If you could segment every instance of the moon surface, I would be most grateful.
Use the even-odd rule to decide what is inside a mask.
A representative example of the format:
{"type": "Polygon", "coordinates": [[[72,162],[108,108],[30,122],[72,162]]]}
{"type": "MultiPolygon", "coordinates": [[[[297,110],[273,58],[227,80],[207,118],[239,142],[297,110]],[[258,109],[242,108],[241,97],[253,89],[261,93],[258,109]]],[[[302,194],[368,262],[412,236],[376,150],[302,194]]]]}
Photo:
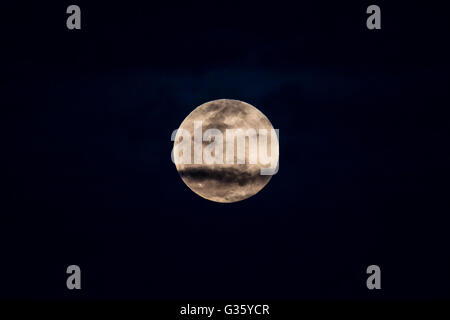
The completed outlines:
{"type": "MultiPolygon", "coordinates": [[[[244,200],[258,193],[271,179],[272,175],[261,175],[260,168],[268,168],[267,164],[263,165],[259,160],[253,164],[248,161],[251,152],[256,150],[249,151],[249,138],[245,138],[245,164],[237,163],[238,152],[234,152],[235,161],[231,164],[225,162],[221,164],[214,163],[210,164],[196,164],[192,163],[188,164],[175,161],[176,168],[185,184],[194,192],[205,199],[222,203],[229,203],[244,200]]],[[[225,130],[230,129],[241,129],[245,131],[250,128],[255,129],[258,139],[261,134],[258,129],[266,129],[268,133],[268,154],[278,160],[278,137],[276,152],[270,149],[270,132],[274,128],[266,116],[256,108],[249,104],[238,100],[222,99],[208,102],[199,106],[187,116],[178,129],[187,130],[191,136],[192,146],[194,143],[194,121],[202,121],[202,134],[208,129],[219,129],[223,134],[223,155],[225,159],[225,148],[227,144],[225,130]]],[[[174,148],[182,139],[178,131],[174,140],[174,148]]],[[[203,149],[210,143],[210,141],[202,141],[203,149]]],[[[191,147],[191,154],[193,160],[194,151],[191,147]]]]}

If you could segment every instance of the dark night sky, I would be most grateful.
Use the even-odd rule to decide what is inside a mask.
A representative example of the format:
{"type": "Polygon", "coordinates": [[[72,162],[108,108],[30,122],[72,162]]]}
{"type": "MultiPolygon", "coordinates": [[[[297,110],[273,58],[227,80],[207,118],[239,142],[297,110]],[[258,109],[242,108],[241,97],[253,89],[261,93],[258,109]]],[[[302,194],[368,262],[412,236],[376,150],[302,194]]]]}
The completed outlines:
{"type": "Polygon", "coordinates": [[[313,298],[450,298],[448,169],[449,105],[448,19],[441,4],[375,1],[382,8],[382,30],[368,31],[365,24],[369,2],[313,1],[236,3],[211,1],[201,4],[145,4],[128,1],[116,4],[87,1],[65,1],[3,4],[2,50],[4,54],[1,118],[3,184],[0,231],[0,298],[313,298]],[[280,171],[260,193],[245,201],[227,205],[210,202],[195,195],[183,183],[170,159],[171,133],[196,106],[219,97],[242,100],[259,108],[280,131],[280,171]],[[66,290],[66,267],[71,264],[81,265],[83,288],[79,293],[66,290]],[[374,292],[366,290],[366,266],[377,263],[382,269],[382,291],[374,292]],[[82,31],[67,31],[65,9],[76,2],[82,9],[82,31]]]}

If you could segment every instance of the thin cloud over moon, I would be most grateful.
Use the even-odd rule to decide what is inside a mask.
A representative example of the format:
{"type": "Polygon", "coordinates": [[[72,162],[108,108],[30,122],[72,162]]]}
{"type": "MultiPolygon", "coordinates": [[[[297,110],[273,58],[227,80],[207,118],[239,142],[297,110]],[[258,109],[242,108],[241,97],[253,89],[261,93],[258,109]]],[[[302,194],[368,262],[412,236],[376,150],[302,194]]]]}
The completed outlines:
{"type": "MultiPolygon", "coordinates": [[[[202,123],[202,134],[209,129],[219,129],[223,135],[223,155],[225,159],[226,148],[231,142],[226,139],[226,129],[241,129],[245,132],[249,129],[255,129],[258,147],[254,149],[249,148],[250,137],[245,137],[245,163],[238,163],[238,153],[235,148],[233,163],[215,163],[209,164],[203,163],[186,163],[175,161],[176,167],[182,179],[191,190],[202,197],[215,202],[228,203],[244,200],[258,193],[271,179],[271,175],[261,175],[261,169],[269,167],[258,159],[256,163],[249,161],[251,153],[255,156],[254,152],[260,151],[259,139],[266,129],[267,147],[267,154],[278,163],[278,139],[276,143],[276,150],[271,150],[271,139],[270,134],[274,129],[267,117],[256,108],[242,101],[227,99],[221,99],[208,102],[199,106],[187,116],[180,126],[175,137],[174,148],[183,140],[180,134],[181,129],[190,133],[191,145],[194,145],[194,123],[202,123]]],[[[210,144],[210,141],[202,141],[203,148],[210,144]]],[[[191,148],[191,159],[194,159],[194,148],[191,148]]]]}

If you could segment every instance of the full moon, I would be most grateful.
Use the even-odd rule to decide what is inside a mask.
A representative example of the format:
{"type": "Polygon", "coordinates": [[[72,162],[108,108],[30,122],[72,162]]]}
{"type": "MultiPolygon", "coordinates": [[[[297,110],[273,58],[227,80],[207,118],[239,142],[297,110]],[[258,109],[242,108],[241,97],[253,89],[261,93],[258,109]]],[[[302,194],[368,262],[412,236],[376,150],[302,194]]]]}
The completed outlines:
{"type": "Polygon", "coordinates": [[[265,175],[261,174],[263,168],[271,167],[268,163],[260,158],[255,162],[256,157],[265,154],[278,164],[278,136],[269,134],[275,131],[271,123],[265,115],[256,108],[249,104],[241,101],[228,99],[221,99],[208,102],[199,106],[188,115],[181,124],[174,138],[174,152],[183,139],[189,140],[189,151],[185,152],[188,160],[195,159],[195,152],[201,161],[187,161],[174,160],[177,170],[185,184],[194,192],[205,199],[222,203],[229,203],[244,200],[258,193],[270,180],[273,175],[265,175]],[[229,138],[226,132],[233,131],[229,129],[240,130],[251,133],[244,137],[245,154],[238,151],[239,146],[238,137],[229,138]],[[217,156],[216,160],[221,160],[213,163],[205,163],[205,155],[202,151],[209,145],[223,143],[214,148],[210,148],[212,157],[217,156]],[[205,133],[206,131],[216,132],[220,131],[223,135],[216,136],[212,138],[205,133]],[[200,140],[194,141],[194,136],[199,137],[198,130],[199,122],[201,125],[200,140]],[[260,139],[267,144],[267,149],[263,148],[260,139]],[[227,152],[231,152],[232,156],[228,157],[227,152]],[[251,148],[250,140],[255,144],[251,148]],[[180,132],[185,132],[184,137],[180,132]]]}

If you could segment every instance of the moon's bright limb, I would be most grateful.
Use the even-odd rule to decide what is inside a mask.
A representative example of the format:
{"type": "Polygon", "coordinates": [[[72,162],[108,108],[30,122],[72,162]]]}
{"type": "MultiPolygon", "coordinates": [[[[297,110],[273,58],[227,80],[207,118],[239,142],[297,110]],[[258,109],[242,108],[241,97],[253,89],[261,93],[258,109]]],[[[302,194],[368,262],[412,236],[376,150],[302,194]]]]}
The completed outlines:
{"type": "MultiPolygon", "coordinates": [[[[267,168],[267,165],[258,160],[252,164],[249,160],[250,152],[254,155],[255,149],[249,149],[250,138],[246,137],[245,142],[245,164],[237,163],[237,148],[234,154],[235,163],[215,163],[211,164],[199,163],[186,163],[175,161],[176,167],[182,179],[191,190],[202,197],[215,202],[228,203],[244,200],[258,193],[271,179],[271,175],[261,175],[261,168],[267,168]]],[[[253,106],[242,101],[227,99],[219,99],[202,104],[189,114],[182,123],[175,138],[174,147],[182,140],[179,133],[181,129],[188,131],[194,146],[194,123],[202,123],[202,134],[209,129],[219,129],[223,134],[223,156],[225,160],[227,143],[226,134],[227,129],[241,129],[245,131],[249,129],[255,129],[258,143],[264,129],[270,133],[274,128],[266,116],[253,106]]],[[[278,137],[276,143],[276,151],[270,149],[271,141],[268,137],[268,154],[278,162],[278,137]]],[[[202,146],[204,148],[209,145],[211,141],[203,141],[202,146]]],[[[191,159],[194,159],[194,147],[191,147],[191,159]]],[[[261,149],[259,143],[257,150],[261,149]]]]}

